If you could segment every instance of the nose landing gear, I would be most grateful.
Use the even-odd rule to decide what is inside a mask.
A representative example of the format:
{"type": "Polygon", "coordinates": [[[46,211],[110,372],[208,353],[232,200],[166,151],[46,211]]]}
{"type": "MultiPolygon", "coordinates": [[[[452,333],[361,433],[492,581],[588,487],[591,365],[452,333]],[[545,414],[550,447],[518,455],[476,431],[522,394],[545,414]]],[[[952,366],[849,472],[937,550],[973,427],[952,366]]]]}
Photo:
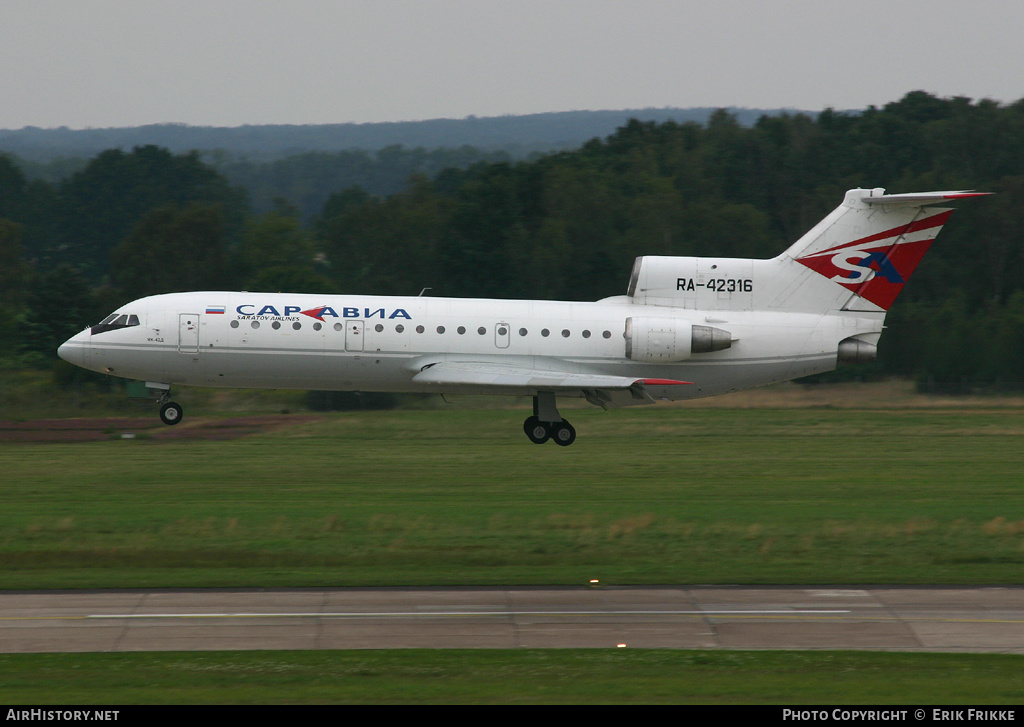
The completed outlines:
{"type": "Polygon", "coordinates": [[[170,396],[169,391],[165,391],[159,399],[160,407],[159,415],[162,422],[167,425],[174,425],[180,422],[183,417],[183,408],[177,403],[169,400],[170,396]]]}

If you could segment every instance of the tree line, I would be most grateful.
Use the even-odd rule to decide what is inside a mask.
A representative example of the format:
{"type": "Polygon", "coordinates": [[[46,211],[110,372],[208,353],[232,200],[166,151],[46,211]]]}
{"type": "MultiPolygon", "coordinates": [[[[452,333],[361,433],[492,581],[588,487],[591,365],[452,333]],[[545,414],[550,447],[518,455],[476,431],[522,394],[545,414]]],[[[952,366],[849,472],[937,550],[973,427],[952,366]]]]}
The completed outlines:
{"type": "Polygon", "coordinates": [[[713,113],[706,124],[631,121],[606,138],[526,161],[482,160],[411,175],[401,190],[386,195],[359,186],[333,190],[329,173],[301,181],[309,193],[325,201],[312,217],[306,201],[282,195],[254,213],[249,192],[199,157],[150,146],[104,152],[59,183],[29,181],[13,160],[0,156],[0,289],[6,312],[0,327],[5,359],[46,361],[61,338],[131,298],[146,294],[203,288],[415,295],[426,286],[436,295],[592,300],[623,293],[634,257],[645,254],[768,257],[778,254],[837,205],[846,189],[862,186],[901,192],[941,189],[980,189],[997,195],[962,204],[891,311],[878,362],[854,375],[908,375],[938,387],[1020,386],[1024,376],[1024,100],[1008,105],[912,92],[897,102],[855,113],[765,116],[749,127],[724,110],[713,113]]]}
{"type": "MultiPolygon", "coordinates": [[[[398,145],[430,149],[472,146],[486,153],[503,152],[517,159],[536,153],[577,147],[590,138],[606,136],[632,118],[659,122],[668,120],[705,122],[715,108],[668,108],[622,110],[578,111],[397,122],[293,125],[246,125],[238,127],[205,127],[176,123],[120,128],[94,128],[84,129],[24,127],[16,130],[0,129],[0,148],[39,165],[64,158],[90,157],[110,148],[129,149],[135,146],[156,145],[180,153],[196,150],[214,150],[236,159],[244,158],[260,163],[309,152],[334,152],[338,150],[377,150],[398,145]]],[[[739,108],[731,109],[742,123],[750,125],[763,115],[782,112],[778,110],[739,108]]]]}

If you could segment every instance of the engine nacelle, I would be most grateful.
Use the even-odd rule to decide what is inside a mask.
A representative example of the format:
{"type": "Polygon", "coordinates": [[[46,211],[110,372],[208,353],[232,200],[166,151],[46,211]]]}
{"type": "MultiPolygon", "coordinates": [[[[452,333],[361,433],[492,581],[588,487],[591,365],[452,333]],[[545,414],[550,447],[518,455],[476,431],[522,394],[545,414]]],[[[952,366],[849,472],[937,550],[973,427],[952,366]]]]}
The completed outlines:
{"type": "Polygon", "coordinates": [[[626,356],[630,360],[654,363],[670,363],[688,359],[692,354],[713,352],[731,347],[732,335],[727,331],[709,326],[695,325],[686,319],[640,316],[626,318],[626,334],[625,338],[626,356]]]}
{"type": "Polygon", "coordinates": [[[862,340],[856,337],[850,337],[840,342],[838,349],[838,363],[857,364],[873,362],[877,357],[877,346],[873,343],[862,340]]]}

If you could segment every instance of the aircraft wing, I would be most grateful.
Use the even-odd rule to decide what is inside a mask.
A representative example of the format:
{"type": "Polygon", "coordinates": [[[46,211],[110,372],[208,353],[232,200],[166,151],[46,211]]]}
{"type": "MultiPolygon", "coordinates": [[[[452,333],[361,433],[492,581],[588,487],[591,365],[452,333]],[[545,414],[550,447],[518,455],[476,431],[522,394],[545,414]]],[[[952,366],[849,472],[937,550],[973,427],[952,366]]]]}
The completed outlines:
{"type": "Polygon", "coordinates": [[[643,385],[684,385],[692,382],[663,379],[648,379],[602,374],[569,372],[554,370],[536,369],[489,362],[474,362],[444,361],[426,367],[413,377],[413,381],[419,383],[445,385],[556,390],[576,390],[627,389],[642,390],[643,385]]]}

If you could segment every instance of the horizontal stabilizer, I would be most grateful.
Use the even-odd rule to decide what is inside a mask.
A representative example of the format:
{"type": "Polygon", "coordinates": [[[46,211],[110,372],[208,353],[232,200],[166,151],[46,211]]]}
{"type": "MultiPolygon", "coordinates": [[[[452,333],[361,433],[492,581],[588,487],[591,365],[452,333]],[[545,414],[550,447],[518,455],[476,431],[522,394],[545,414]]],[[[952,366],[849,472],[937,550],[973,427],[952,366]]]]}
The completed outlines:
{"type": "Polygon", "coordinates": [[[981,196],[986,196],[993,193],[983,192],[976,192],[972,190],[963,190],[959,191],[938,191],[919,193],[912,193],[869,196],[862,197],[863,201],[869,204],[905,204],[913,206],[921,206],[959,199],[981,196]]]}

